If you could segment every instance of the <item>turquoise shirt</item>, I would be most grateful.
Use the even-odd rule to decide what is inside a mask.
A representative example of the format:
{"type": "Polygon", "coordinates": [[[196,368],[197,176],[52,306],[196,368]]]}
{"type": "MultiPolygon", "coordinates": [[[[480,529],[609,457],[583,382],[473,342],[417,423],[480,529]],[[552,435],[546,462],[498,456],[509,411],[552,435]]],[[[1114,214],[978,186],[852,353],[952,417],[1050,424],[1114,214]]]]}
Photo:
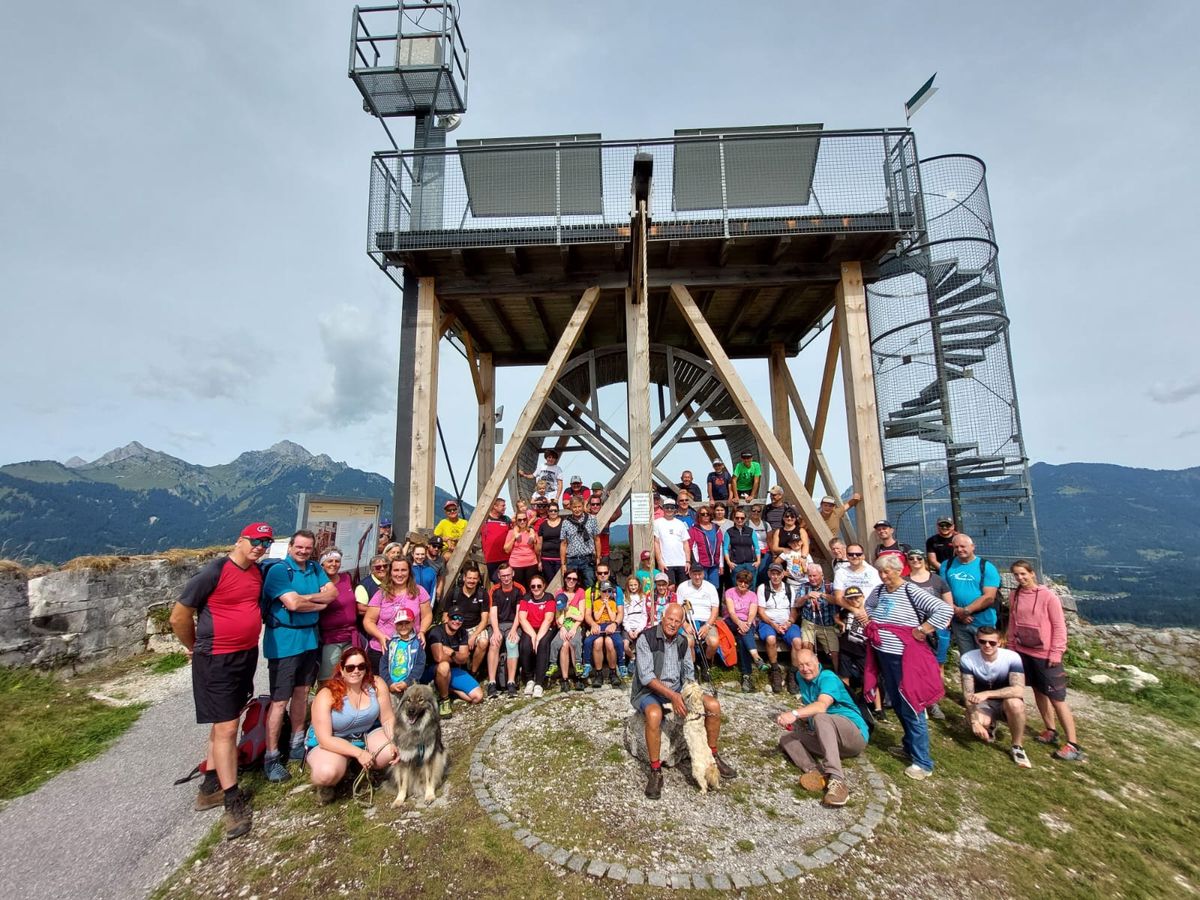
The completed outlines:
{"type": "MultiPolygon", "coordinates": [[[[981,596],[985,587],[1001,587],[1001,577],[996,567],[990,562],[984,561],[977,557],[966,563],[961,562],[957,557],[952,557],[941,565],[940,574],[949,586],[955,606],[961,608],[969,605],[981,596]]],[[[996,604],[973,614],[973,626],[996,626],[997,622],[996,604]]]]}
{"type": "Polygon", "coordinates": [[[303,570],[289,555],[280,563],[274,564],[267,570],[263,588],[265,597],[270,599],[263,637],[263,655],[268,659],[285,658],[318,648],[318,612],[297,613],[287,610],[277,598],[292,591],[301,595],[316,594],[329,579],[323,568],[311,559],[303,570]]]}
{"type": "Polygon", "coordinates": [[[869,731],[857,707],[840,679],[830,670],[822,669],[816,678],[808,682],[797,674],[800,696],[804,705],[816,702],[821,694],[830,696],[834,700],[827,712],[831,715],[840,715],[852,721],[862,734],[865,741],[869,739],[869,731]]]}

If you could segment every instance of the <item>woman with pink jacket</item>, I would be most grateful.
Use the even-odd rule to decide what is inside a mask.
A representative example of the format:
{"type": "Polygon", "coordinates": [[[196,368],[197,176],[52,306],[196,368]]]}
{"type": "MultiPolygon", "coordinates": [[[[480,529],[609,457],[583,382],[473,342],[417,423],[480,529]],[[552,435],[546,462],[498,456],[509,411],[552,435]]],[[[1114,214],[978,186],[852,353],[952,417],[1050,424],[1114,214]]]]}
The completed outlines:
{"type": "Polygon", "coordinates": [[[1036,570],[1027,560],[1018,560],[1010,567],[1019,585],[1010,598],[1010,615],[1007,634],[1008,647],[1020,654],[1023,663],[1026,681],[1032,687],[1036,703],[1046,727],[1035,739],[1042,744],[1057,745],[1059,736],[1055,721],[1062,722],[1066,743],[1054,753],[1055,758],[1070,761],[1085,761],[1086,755],[1077,741],[1074,719],[1066,700],[1067,679],[1061,660],[1067,647],[1067,631],[1061,601],[1055,592],[1037,582],[1036,570]]]}

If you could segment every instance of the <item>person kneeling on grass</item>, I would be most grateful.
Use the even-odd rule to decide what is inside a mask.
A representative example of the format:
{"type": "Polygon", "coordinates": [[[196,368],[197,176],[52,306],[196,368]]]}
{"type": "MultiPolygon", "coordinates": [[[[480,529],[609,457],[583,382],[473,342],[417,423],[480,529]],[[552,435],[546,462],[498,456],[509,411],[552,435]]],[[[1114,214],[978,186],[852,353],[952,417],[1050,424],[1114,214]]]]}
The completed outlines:
{"type": "Polygon", "coordinates": [[[1016,652],[999,646],[999,634],[993,626],[979,626],[974,637],[979,648],[963,655],[959,661],[963,694],[972,731],[981,740],[991,744],[994,739],[996,726],[1002,718],[1007,722],[1012,738],[1011,756],[1014,762],[1023,769],[1033,767],[1023,748],[1026,715],[1024,698],[1025,680],[1022,658],[1016,652]]]}
{"type": "Polygon", "coordinates": [[[345,776],[349,759],[353,759],[364,768],[383,769],[395,762],[396,752],[391,740],[394,724],[394,714],[384,679],[371,673],[366,651],[352,647],[343,652],[332,676],[317,694],[311,706],[312,723],[307,733],[305,762],[320,803],[330,803],[334,798],[336,787],[345,776]]]}
{"type": "Polygon", "coordinates": [[[845,806],[849,796],[841,763],[842,758],[857,756],[863,752],[869,739],[869,731],[856,705],[837,676],[831,670],[823,669],[812,649],[803,649],[797,655],[797,679],[802,707],[779,714],[776,721],[779,726],[788,730],[779,740],[780,749],[803,771],[799,783],[807,790],[824,790],[823,805],[830,807],[845,806]],[[823,765],[818,767],[814,754],[822,758],[823,765]]]}
{"type": "Polygon", "coordinates": [[[471,704],[481,703],[485,697],[483,689],[464,667],[468,664],[470,652],[461,614],[451,613],[444,623],[430,630],[426,643],[435,666],[434,681],[439,698],[439,714],[445,719],[452,715],[450,693],[471,704]]]}
{"type": "MultiPolygon", "coordinates": [[[[663,781],[660,758],[662,721],[666,711],[682,718],[688,713],[681,694],[684,684],[695,680],[694,664],[688,641],[681,628],[685,614],[682,605],[670,603],[658,624],[643,631],[637,642],[631,694],[631,705],[644,715],[647,755],[650,761],[650,772],[645,790],[646,798],[660,799],[663,781]]],[[[705,730],[718,770],[723,778],[736,778],[737,772],[718,755],[717,747],[720,730],[720,705],[715,697],[705,694],[703,700],[705,711],[705,730]]]]}

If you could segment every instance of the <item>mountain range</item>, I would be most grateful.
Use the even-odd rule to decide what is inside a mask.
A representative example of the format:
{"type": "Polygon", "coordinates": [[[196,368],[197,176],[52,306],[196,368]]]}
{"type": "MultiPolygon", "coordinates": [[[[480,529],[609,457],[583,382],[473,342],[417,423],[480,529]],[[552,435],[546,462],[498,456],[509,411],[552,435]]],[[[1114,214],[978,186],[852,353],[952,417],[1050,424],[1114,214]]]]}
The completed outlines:
{"type": "MultiPolygon", "coordinates": [[[[352,468],[323,454],[315,455],[296,443],[284,440],[265,450],[245,452],[229,463],[206,468],[134,442],[87,462],[75,456],[65,463],[40,459],[0,466],[0,557],[57,563],[85,554],[144,554],[176,547],[195,547],[227,543],[249,521],[262,519],[286,534],[295,526],[299,493],[382,500],[385,512],[392,508],[392,482],[381,475],[352,468]]],[[[436,488],[436,508],[452,495],[436,488]]]]}

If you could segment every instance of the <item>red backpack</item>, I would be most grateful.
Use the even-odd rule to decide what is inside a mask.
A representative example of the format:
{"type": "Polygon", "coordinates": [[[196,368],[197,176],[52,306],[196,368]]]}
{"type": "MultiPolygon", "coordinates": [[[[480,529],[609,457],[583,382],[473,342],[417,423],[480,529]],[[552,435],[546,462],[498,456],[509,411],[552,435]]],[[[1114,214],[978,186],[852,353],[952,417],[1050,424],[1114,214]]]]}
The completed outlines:
{"type": "MultiPolygon", "coordinates": [[[[271,700],[269,696],[264,694],[251,699],[242,710],[240,717],[240,736],[237,746],[237,754],[239,770],[244,770],[261,763],[266,752],[267,736],[267,719],[271,700]]],[[[203,760],[187,775],[175,781],[176,785],[185,783],[208,771],[207,760],[203,760]]]]}

